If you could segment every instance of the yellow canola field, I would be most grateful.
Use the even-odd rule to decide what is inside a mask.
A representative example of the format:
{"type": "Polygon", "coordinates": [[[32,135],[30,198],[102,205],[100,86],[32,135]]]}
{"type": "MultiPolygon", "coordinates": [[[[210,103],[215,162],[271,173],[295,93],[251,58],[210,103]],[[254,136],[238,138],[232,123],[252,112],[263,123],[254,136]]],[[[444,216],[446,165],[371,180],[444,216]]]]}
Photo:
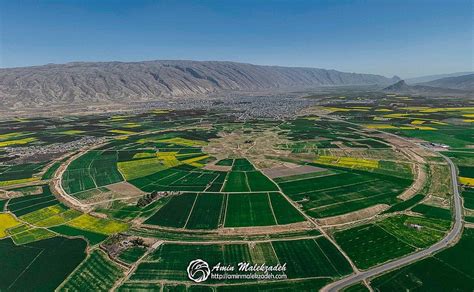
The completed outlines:
{"type": "Polygon", "coordinates": [[[0,238],[3,238],[7,236],[6,230],[13,227],[17,226],[21,224],[14,216],[8,213],[0,213],[0,238]]]}
{"type": "Polygon", "coordinates": [[[0,147],[5,147],[15,145],[22,145],[27,144],[31,142],[33,142],[37,140],[36,138],[30,137],[31,138],[26,138],[22,139],[12,140],[0,142],[0,147]]]}
{"type": "Polygon", "coordinates": [[[323,156],[319,156],[315,161],[316,163],[334,165],[350,168],[369,168],[374,169],[379,167],[379,161],[375,160],[350,157],[323,156]]]}
{"type": "Polygon", "coordinates": [[[0,187],[3,187],[13,185],[26,183],[31,182],[38,181],[41,179],[38,177],[33,177],[31,178],[20,179],[14,180],[4,181],[0,181],[0,187]]]}
{"type": "Polygon", "coordinates": [[[88,214],[84,214],[68,222],[67,225],[80,229],[99,233],[109,235],[116,233],[122,232],[128,229],[128,224],[124,223],[114,220],[94,217],[88,214]]]}
{"type": "Polygon", "coordinates": [[[474,186],[474,178],[464,177],[459,177],[459,179],[460,183],[465,185],[474,186]]]}
{"type": "Polygon", "coordinates": [[[84,131],[80,130],[68,130],[60,132],[61,134],[72,135],[84,133],[84,131]]]}
{"type": "Polygon", "coordinates": [[[177,137],[175,138],[156,140],[156,142],[161,143],[175,144],[177,145],[193,147],[194,146],[204,146],[208,144],[205,141],[193,140],[177,137]]]}
{"type": "Polygon", "coordinates": [[[134,134],[137,132],[123,130],[115,129],[114,130],[110,130],[107,132],[111,133],[120,134],[127,135],[134,134]]]}

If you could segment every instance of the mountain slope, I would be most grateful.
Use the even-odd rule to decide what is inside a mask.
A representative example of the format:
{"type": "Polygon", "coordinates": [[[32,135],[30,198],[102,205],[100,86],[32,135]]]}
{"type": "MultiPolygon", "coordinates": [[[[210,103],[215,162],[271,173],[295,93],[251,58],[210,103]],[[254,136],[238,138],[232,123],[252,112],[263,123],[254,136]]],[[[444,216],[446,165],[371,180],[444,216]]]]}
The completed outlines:
{"type": "Polygon", "coordinates": [[[361,85],[378,84],[387,85],[400,80],[395,77],[391,79],[379,75],[348,73],[325,69],[264,66],[230,62],[166,61],[149,61],[128,63],[117,62],[73,63],[20,68],[0,69],[0,101],[11,106],[34,104],[101,102],[121,102],[147,100],[170,97],[204,95],[226,91],[253,91],[277,89],[312,87],[328,85],[361,85]]]}
{"type": "Polygon", "coordinates": [[[474,72],[470,71],[466,72],[458,72],[446,74],[442,74],[430,75],[404,79],[406,83],[410,85],[418,83],[424,83],[443,78],[452,77],[456,77],[466,75],[473,74],[474,72]]]}
{"type": "Polygon", "coordinates": [[[463,90],[447,88],[443,88],[423,85],[408,85],[404,80],[400,80],[400,81],[387,87],[383,89],[383,91],[391,93],[411,94],[416,95],[427,95],[436,96],[445,95],[466,96],[472,96],[471,92],[463,90]]]}
{"type": "Polygon", "coordinates": [[[451,77],[439,79],[424,83],[421,83],[421,85],[445,88],[463,90],[469,91],[473,91],[474,89],[474,74],[470,74],[468,75],[459,76],[455,77],[451,77]]]}

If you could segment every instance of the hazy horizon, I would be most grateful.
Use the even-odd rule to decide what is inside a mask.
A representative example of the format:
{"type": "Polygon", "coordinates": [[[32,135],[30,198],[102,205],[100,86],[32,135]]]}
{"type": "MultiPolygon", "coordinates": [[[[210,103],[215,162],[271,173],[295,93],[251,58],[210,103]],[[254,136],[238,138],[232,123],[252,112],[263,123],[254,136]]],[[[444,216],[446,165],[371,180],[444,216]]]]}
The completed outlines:
{"type": "Polygon", "coordinates": [[[190,2],[156,1],[70,1],[66,2],[50,1],[29,1],[15,2],[0,0],[0,68],[33,66],[54,63],[110,61],[132,62],[154,60],[230,61],[264,65],[334,69],[338,71],[377,74],[389,77],[396,75],[405,78],[468,71],[473,71],[473,25],[472,2],[463,0],[447,1],[275,1],[264,2],[244,1],[233,2],[211,1],[190,2]]]}

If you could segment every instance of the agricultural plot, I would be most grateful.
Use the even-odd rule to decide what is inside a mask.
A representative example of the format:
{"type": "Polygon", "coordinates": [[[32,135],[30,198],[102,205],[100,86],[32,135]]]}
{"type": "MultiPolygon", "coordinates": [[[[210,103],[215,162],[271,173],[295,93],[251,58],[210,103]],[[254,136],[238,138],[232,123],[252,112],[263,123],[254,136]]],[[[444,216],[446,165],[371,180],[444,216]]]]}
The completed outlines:
{"type": "Polygon", "coordinates": [[[58,204],[59,202],[51,192],[48,186],[42,186],[42,194],[38,195],[31,195],[15,198],[10,199],[7,205],[7,209],[13,213],[17,216],[21,216],[44,208],[58,204]]]}
{"type": "Polygon", "coordinates": [[[83,230],[101,234],[108,235],[124,231],[128,229],[128,224],[124,223],[114,220],[95,217],[87,214],[83,214],[80,216],[75,218],[67,223],[68,226],[83,230]]]}
{"type": "Polygon", "coordinates": [[[163,170],[150,175],[129,181],[129,182],[145,192],[160,191],[203,191],[209,188],[213,188],[214,181],[217,185],[222,185],[222,179],[219,180],[221,173],[219,172],[203,170],[189,165],[181,165],[179,166],[163,170]]]}
{"type": "Polygon", "coordinates": [[[2,273],[0,273],[0,290],[5,291],[31,291],[41,289],[47,291],[53,291],[76,267],[84,259],[86,255],[85,251],[86,245],[85,241],[78,239],[69,239],[61,237],[55,237],[53,238],[17,246],[9,239],[0,240],[0,256],[2,259],[0,266],[2,273]]]}
{"type": "Polygon", "coordinates": [[[399,216],[390,217],[375,223],[375,224],[405,243],[418,248],[424,248],[433,244],[442,239],[449,229],[451,224],[449,221],[437,219],[402,215],[397,215],[399,216]]]}
{"type": "Polygon", "coordinates": [[[262,226],[281,224],[287,224],[304,221],[306,219],[279,193],[274,192],[270,193],[234,193],[230,194],[212,193],[199,193],[201,194],[190,193],[174,196],[161,208],[144,222],[146,224],[158,225],[168,227],[192,229],[216,229],[223,225],[223,227],[239,227],[262,226]]]}
{"type": "Polygon", "coordinates": [[[387,210],[382,213],[385,213],[402,211],[414,206],[415,205],[425,198],[425,195],[421,194],[416,194],[416,195],[409,199],[408,200],[399,202],[393,205],[387,210]]]}
{"type": "Polygon", "coordinates": [[[347,172],[339,170],[337,173],[332,173],[326,176],[307,178],[307,175],[293,177],[293,180],[286,180],[278,184],[284,193],[289,196],[292,200],[301,204],[303,209],[307,214],[317,218],[334,216],[354,211],[378,204],[387,204],[391,205],[398,202],[397,196],[401,193],[411,184],[411,180],[404,179],[372,173],[357,171],[347,172]]]}
{"type": "Polygon", "coordinates": [[[17,219],[10,214],[6,213],[0,213],[0,239],[5,237],[9,234],[6,233],[6,230],[17,226],[21,224],[17,219]]]}
{"type": "Polygon", "coordinates": [[[430,257],[410,265],[385,274],[370,281],[371,286],[378,291],[418,290],[423,291],[471,291],[474,286],[474,274],[471,263],[474,259],[474,229],[465,229],[461,239],[458,244],[430,257]]]}
{"type": "Polygon", "coordinates": [[[98,233],[84,230],[65,225],[61,225],[59,226],[54,226],[49,228],[50,230],[62,235],[69,237],[78,237],[86,239],[89,243],[91,245],[95,245],[105,240],[109,236],[102,234],[98,233]]]}
{"type": "Polygon", "coordinates": [[[99,187],[118,182],[123,181],[122,176],[117,169],[117,151],[100,151],[94,150],[88,152],[71,162],[64,174],[62,178],[62,185],[65,191],[71,194],[99,187]]]}
{"type": "Polygon", "coordinates": [[[474,209],[474,188],[467,188],[462,191],[462,194],[464,202],[464,207],[470,209],[474,209]]]}
{"type": "Polygon", "coordinates": [[[413,208],[411,210],[418,213],[430,218],[440,219],[444,220],[451,221],[452,215],[450,210],[449,209],[445,209],[433,206],[424,204],[420,204],[418,205],[417,205],[413,208]]]}
{"type": "Polygon", "coordinates": [[[26,225],[21,225],[16,227],[9,229],[8,233],[16,244],[19,245],[30,243],[43,240],[49,238],[55,237],[57,235],[47,229],[43,228],[30,227],[26,225]]]}
{"type": "Polygon", "coordinates": [[[247,159],[243,158],[237,158],[239,159],[234,159],[232,166],[232,171],[252,171],[256,169],[254,167],[247,159]]]}
{"type": "Polygon", "coordinates": [[[4,165],[0,166],[0,187],[2,187],[35,181],[41,178],[34,175],[40,172],[47,163],[28,163],[26,164],[22,164],[7,166],[9,165],[4,165]]]}
{"type": "MultiPolygon", "coordinates": [[[[163,244],[153,253],[147,257],[145,261],[140,264],[134,274],[130,277],[130,281],[137,282],[149,282],[163,280],[189,281],[186,274],[186,266],[198,255],[212,266],[220,262],[224,265],[235,264],[242,261],[252,263],[287,263],[287,273],[290,278],[319,277],[338,277],[352,272],[350,265],[332,244],[326,238],[317,238],[316,239],[285,241],[276,241],[269,243],[260,243],[255,246],[246,244],[200,244],[163,244]]],[[[214,280],[208,279],[208,283],[214,280]]]]}
{"type": "Polygon", "coordinates": [[[166,226],[171,227],[180,228],[184,227],[194,204],[197,195],[193,193],[188,193],[181,195],[177,196],[173,196],[169,202],[157,211],[154,215],[147,219],[144,223],[148,224],[166,226]]]}
{"type": "Polygon", "coordinates": [[[137,246],[139,247],[132,247],[125,250],[120,253],[118,257],[120,260],[126,263],[130,264],[134,263],[144,255],[146,251],[146,248],[137,246]]]}
{"type": "Polygon", "coordinates": [[[272,211],[267,193],[254,193],[250,194],[229,194],[228,197],[227,208],[224,226],[227,227],[235,227],[258,226],[276,225],[276,221],[272,211]]]}
{"type": "Polygon", "coordinates": [[[224,196],[221,194],[208,193],[198,194],[198,196],[195,203],[186,225],[185,228],[190,229],[215,229],[218,227],[223,207],[224,201],[224,196]]]}
{"type": "Polygon", "coordinates": [[[99,250],[94,250],[88,257],[68,278],[59,288],[59,291],[106,291],[110,290],[118,279],[123,276],[123,272],[118,265],[110,261],[105,253],[99,250]]]}
{"type": "Polygon", "coordinates": [[[394,259],[409,253],[415,251],[415,248],[403,242],[393,235],[387,232],[382,228],[375,224],[369,224],[334,233],[334,237],[337,243],[353,261],[358,268],[365,269],[380,264],[389,260],[394,259]]]}
{"type": "Polygon", "coordinates": [[[280,193],[273,192],[268,194],[271,202],[271,206],[277,222],[279,224],[287,224],[304,221],[305,219],[303,215],[284,198],[280,193]]]}
{"type": "Polygon", "coordinates": [[[337,249],[326,238],[320,237],[321,238],[293,241],[280,241],[272,242],[273,247],[280,263],[287,263],[287,274],[289,278],[300,278],[321,276],[334,277],[342,276],[351,273],[352,269],[347,261],[337,249]]]}

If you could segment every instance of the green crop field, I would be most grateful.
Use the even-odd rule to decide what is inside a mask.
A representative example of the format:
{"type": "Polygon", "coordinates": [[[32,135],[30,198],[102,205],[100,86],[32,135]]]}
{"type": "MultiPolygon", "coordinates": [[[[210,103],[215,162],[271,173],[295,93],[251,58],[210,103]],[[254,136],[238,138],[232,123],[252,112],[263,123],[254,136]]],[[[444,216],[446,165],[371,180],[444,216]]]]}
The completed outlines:
{"type": "Polygon", "coordinates": [[[80,237],[86,239],[89,243],[91,245],[95,245],[103,241],[107,238],[107,236],[102,234],[84,230],[79,229],[69,226],[65,225],[62,225],[58,226],[50,227],[49,229],[59,234],[70,237],[80,237]]]}
{"type": "Polygon", "coordinates": [[[254,193],[250,194],[232,194],[228,195],[227,208],[224,227],[235,227],[258,226],[275,225],[276,221],[273,214],[268,196],[266,193],[254,193]]]}
{"type": "Polygon", "coordinates": [[[114,263],[107,259],[107,255],[103,252],[99,250],[94,250],[87,258],[68,278],[60,287],[58,291],[82,291],[86,290],[91,291],[105,291],[110,289],[119,278],[123,276],[122,270],[114,263]]]}
{"type": "Polygon", "coordinates": [[[467,188],[461,192],[464,200],[464,207],[470,209],[474,209],[474,189],[472,188],[467,188]]]}
{"type": "Polygon", "coordinates": [[[120,253],[118,257],[120,260],[126,263],[130,264],[134,263],[145,254],[146,250],[146,248],[140,247],[130,247],[132,248],[128,248],[120,253]]]}
{"type": "Polygon", "coordinates": [[[223,190],[225,192],[249,192],[250,190],[249,183],[248,185],[247,177],[245,172],[236,172],[232,171],[234,172],[229,172],[226,179],[223,190]]]}
{"type": "Polygon", "coordinates": [[[280,263],[287,263],[288,268],[287,273],[290,278],[325,276],[331,277],[340,276],[351,273],[352,270],[349,264],[338,250],[325,238],[317,238],[315,239],[293,241],[282,241],[272,242],[273,247],[280,263]]]}
{"type": "Polygon", "coordinates": [[[208,193],[204,193],[198,195],[188,221],[185,227],[189,229],[215,229],[218,227],[223,205],[224,200],[224,196],[220,194],[208,193]]]}
{"type": "Polygon", "coordinates": [[[378,291],[392,291],[407,290],[430,291],[471,291],[474,286],[474,272],[471,264],[474,259],[474,229],[465,229],[460,242],[455,246],[447,249],[433,256],[397,270],[385,274],[370,281],[371,286],[378,291]]]}
{"type": "Polygon", "coordinates": [[[17,246],[9,239],[0,240],[0,256],[2,259],[0,266],[2,273],[0,273],[0,290],[5,291],[33,291],[40,288],[46,291],[53,291],[80,263],[85,257],[86,241],[79,239],[68,239],[60,237],[53,238],[17,246]]]}
{"type": "Polygon", "coordinates": [[[320,177],[316,177],[306,178],[305,174],[299,180],[297,176],[292,181],[284,181],[278,184],[285,194],[295,201],[301,201],[304,210],[307,214],[317,218],[322,217],[326,217],[338,215],[361,209],[378,204],[387,204],[391,205],[398,202],[396,196],[403,192],[411,183],[410,180],[359,171],[345,172],[341,172],[320,177]]]}
{"type": "Polygon", "coordinates": [[[373,266],[409,253],[415,251],[415,248],[403,242],[393,235],[387,232],[382,228],[377,225],[370,224],[357,227],[335,233],[334,236],[338,245],[344,250],[353,261],[358,268],[362,269],[366,269],[373,266]]]}
{"type": "Polygon", "coordinates": [[[304,216],[293,206],[279,193],[271,192],[269,195],[271,203],[271,206],[275,215],[276,220],[278,224],[286,224],[298,222],[305,220],[304,216]]]}
{"type": "Polygon", "coordinates": [[[122,181],[123,180],[122,176],[117,169],[117,151],[90,151],[71,162],[63,176],[62,184],[65,191],[71,194],[122,181]]]}
{"type": "Polygon", "coordinates": [[[184,227],[186,223],[193,206],[196,199],[197,195],[193,193],[188,193],[181,195],[177,196],[173,196],[169,202],[157,211],[154,215],[147,219],[144,223],[147,224],[160,225],[164,226],[180,228],[184,227]]]}

